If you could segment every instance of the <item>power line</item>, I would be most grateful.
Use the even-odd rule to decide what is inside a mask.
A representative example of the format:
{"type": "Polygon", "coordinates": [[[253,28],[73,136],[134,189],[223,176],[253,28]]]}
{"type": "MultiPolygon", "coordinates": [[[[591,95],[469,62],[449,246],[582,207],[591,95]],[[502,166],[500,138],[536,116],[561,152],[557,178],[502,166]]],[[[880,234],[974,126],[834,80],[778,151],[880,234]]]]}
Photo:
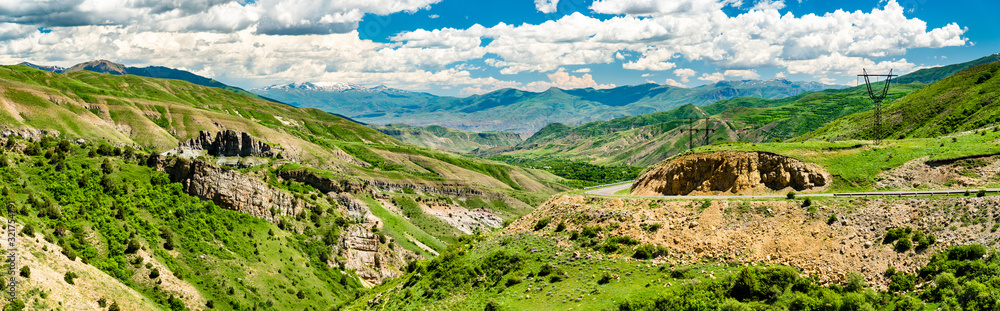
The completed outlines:
{"type": "Polygon", "coordinates": [[[703,145],[707,145],[711,133],[713,133],[716,129],[710,127],[711,123],[709,118],[705,116],[705,128],[701,129],[694,128],[694,122],[703,118],[688,118],[688,129],[681,129],[681,133],[687,131],[689,134],[689,150],[693,149],[694,137],[695,133],[701,132],[705,133],[703,145]]]}
{"type": "Polygon", "coordinates": [[[860,77],[864,77],[869,95],[875,105],[873,125],[873,139],[875,144],[880,144],[885,134],[882,128],[882,102],[887,95],[891,82],[892,78],[899,75],[892,75],[892,69],[890,69],[889,74],[884,75],[870,74],[867,73],[866,69],[863,69],[863,74],[857,75],[860,77]],[[886,77],[885,83],[881,90],[877,89],[873,89],[871,82],[871,78],[879,78],[882,77],[886,77]]]}

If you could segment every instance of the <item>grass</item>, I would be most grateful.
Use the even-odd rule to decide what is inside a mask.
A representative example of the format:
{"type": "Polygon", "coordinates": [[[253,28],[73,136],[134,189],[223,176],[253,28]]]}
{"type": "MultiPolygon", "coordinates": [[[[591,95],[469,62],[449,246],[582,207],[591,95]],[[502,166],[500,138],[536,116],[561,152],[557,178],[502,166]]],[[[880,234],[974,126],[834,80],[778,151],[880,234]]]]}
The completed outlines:
{"type": "Polygon", "coordinates": [[[1000,133],[990,132],[985,135],[967,134],[954,136],[954,140],[949,139],[922,138],[898,140],[886,140],[882,145],[872,146],[869,141],[841,141],[837,142],[813,141],[783,143],[723,144],[697,148],[694,153],[729,150],[736,151],[764,151],[784,155],[804,161],[819,164],[828,170],[834,178],[833,184],[829,191],[861,191],[872,190],[880,173],[896,168],[909,161],[925,157],[930,160],[951,159],[965,156],[991,154],[1000,152],[1000,133]]]}
{"type": "Polygon", "coordinates": [[[427,256],[432,256],[432,255],[409,240],[405,235],[408,234],[421,243],[439,252],[446,248],[447,243],[426,232],[402,216],[386,210],[379,202],[367,196],[359,197],[368,205],[371,212],[382,220],[383,224],[383,231],[394,239],[400,246],[413,252],[427,256]]]}

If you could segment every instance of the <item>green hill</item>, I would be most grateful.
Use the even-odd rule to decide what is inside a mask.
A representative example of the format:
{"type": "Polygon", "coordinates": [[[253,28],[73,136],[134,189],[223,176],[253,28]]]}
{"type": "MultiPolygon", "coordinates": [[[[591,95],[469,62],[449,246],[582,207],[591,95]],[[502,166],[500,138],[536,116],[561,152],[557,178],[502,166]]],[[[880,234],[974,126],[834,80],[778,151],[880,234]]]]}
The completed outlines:
{"type": "MultiPolygon", "coordinates": [[[[807,93],[780,99],[768,99],[745,97],[719,101],[703,107],[687,105],[669,111],[588,123],[574,127],[558,124],[550,124],[512,150],[499,150],[501,154],[530,159],[567,158],[605,165],[629,165],[648,166],[688,149],[688,144],[692,137],[691,132],[681,131],[689,126],[687,118],[695,117],[700,118],[709,117],[711,121],[709,128],[716,129],[708,138],[708,142],[729,141],[757,142],[789,139],[807,133],[843,116],[872,109],[871,101],[867,99],[867,90],[864,86],[839,90],[829,90],[807,93]]],[[[922,84],[894,85],[886,101],[890,102],[920,88],[922,84]]],[[[703,131],[694,136],[697,146],[704,142],[703,131]]],[[[694,128],[705,128],[704,120],[694,123],[694,128]]]]}
{"type": "MultiPolygon", "coordinates": [[[[969,68],[921,89],[903,98],[886,105],[883,109],[883,129],[889,139],[934,137],[982,128],[1000,122],[1000,104],[996,98],[1000,90],[1000,62],[994,62],[969,68]]],[[[867,139],[872,137],[873,121],[874,116],[872,112],[863,112],[844,117],[803,136],[800,140],[819,139],[867,139]]]]}
{"type": "Polygon", "coordinates": [[[513,147],[522,141],[519,135],[515,133],[497,132],[488,132],[476,133],[458,130],[435,125],[423,127],[411,126],[404,124],[391,124],[386,126],[370,125],[368,126],[405,143],[445,151],[463,154],[467,154],[479,150],[494,148],[513,147]]]}
{"type": "Polygon", "coordinates": [[[3,205],[14,204],[14,216],[31,252],[25,265],[35,272],[21,278],[19,288],[29,309],[42,309],[61,304],[104,308],[112,304],[131,310],[217,309],[222,310],[297,310],[345,303],[368,287],[400,274],[408,261],[434,256],[468,233],[493,229],[528,212],[553,193],[566,188],[563,179],[547,172],[405,144],[374,129],[317,109],[303,109],[178,80],[105,74],[84,70],[61,74],[20,66],[0,66],[0,125],[0,186],[3,205]],[[244,148],[236,155],[211,154],[210,148],[244,148]]]}
{"type": "Polygon", "coordinates": [[[944,66],[921,69],[900,77],[896,81],[903,84],[919,82],[922,83],[929,84],[953,75],[958,72],[966,69],[984,64],[1000,61],[1000,54],[993,54],[968,62],[944,66]]]}

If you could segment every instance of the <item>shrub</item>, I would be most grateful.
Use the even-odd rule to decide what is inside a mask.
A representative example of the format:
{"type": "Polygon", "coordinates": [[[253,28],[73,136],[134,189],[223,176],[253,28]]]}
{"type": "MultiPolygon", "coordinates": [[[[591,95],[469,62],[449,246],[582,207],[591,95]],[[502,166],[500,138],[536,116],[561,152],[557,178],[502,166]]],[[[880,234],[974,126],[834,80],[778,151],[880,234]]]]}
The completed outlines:
{"type": "Polygon", "coordinates": [[[127,247],[125,251],[126,254],[132,254],[137,252],[141,247],[139,243],[136,239],[131,239],[128,243],[127,247]]]}
{"type": "Polygon", "coordinates": [[[535,231],[541,230],[547,226],[551,220],[552,216],[548,216],[538,220],[535,225],[534,228],[535,231]]]}
{"type": "Polygon", "coordinates": [[[35,232],[34,227],[30,224],[25,224],[21,231],[22,234],[28,237],[34,237],[35,232]]]}
{"type": "Polygon", "coordinates": [[[155,269],[152,269],[149,275],[149,278],[152,279],[158,278],[160,275],[158,268],[153,268],[155,269]]]}
{"type": "Polygon", "coordinates": [[[967,197],[971,195],[970,191],[968,190],[967,189],[964,193],[964,197],[965,196],[967,197]]]}
{"type": "Polygon", "coordinates": [[[796,193],[794,192],[788,192],[786,196],[787,199],[791,200],[795,199],[796,193]]]}
{"type": "Polygon", "coordinates": [[[811,198],[807,198],[803,201],[802,206],[803,207],[811,207],[812,203],[811,198]]]}
{"type": "Polygon", "coordinates": [[[650,259],[654,258],[668,255],[668,250],[664,247],[658,245],[648,244],[643,244],[636,248],[635,252],[632,257],[638,259],[650,259]]]}
{"type": "Polygon", "coordinates": [[[20,269],[19,274],[20,276],[27,279],[28,278],[30,278],[31,271],[29,267],[28,266],[24,266],[20,269]]]}
{"type": "Polygon", "coordinates": [[[597,236],[597,234],[601,231],[601,227],[599,226],[584,226],[581,232],[581,234],[585,237],[593,238],[597,236]]]}
{"type": "Polygon", "coordinates": [[[541,266],[539,272],[536,274],[539,276],[546,276],[556,271],[555,267],[547,263],[541,266]]]}
{"type": "Polygon", "coordinates": [[[610,282],[611,278],[611,276],[608,272],[604,272],[600,278],[598,279],[597,283],[600,285],[606,284],[610,282]]]}
{"type": "Polygon", "coordinates": [[[905,237],[898,240],[897,241],[894,247],[895,251],[900,252],[905,252],[911,249],[912,248],[912,244],[911,240],[907,237],[905,237]]]}
{"type": "Polygon", "coordinates": [[[827,224],[830,225],[831,225],[837,221],[838,219],[836,215],[837,214],[832,214],[827,220],[827,224]]]}
{"type": "Polygon", "coordinates": [[[564,221],[563,223],[562,220],[557,226],[555,230],[555,232],[560,232],[564,230],[565,230],[566,226],[564,221]]]}
{"type": "Polygon", "coordinates": [[[652,233],[658,231],[662,226],[662,224],[658,223],[644,223],[640,225],[640,229],[641,228],[646,231],[652,233]]]}
{"type": "Polygon", "coordinates": [[[66,272],[64,276],[64,280],[69,284],[75,284],[74,279],[78,277],[78,275],[73,272],[66,272]]]}
{"type": "Polygon", "coordinates": [[[845,290],[853,292],[859,292],[867,286],[865,278],[859,273],[855,272],[852,272],[847,275],[847,283],[845,287],[845,290]]]}
{"type": "Polygon", "coordinates": [[[984,197],[986,195],[986,191],[984,189],[980,189],[977,193],[976,196],[979,197],[984,197]]]}

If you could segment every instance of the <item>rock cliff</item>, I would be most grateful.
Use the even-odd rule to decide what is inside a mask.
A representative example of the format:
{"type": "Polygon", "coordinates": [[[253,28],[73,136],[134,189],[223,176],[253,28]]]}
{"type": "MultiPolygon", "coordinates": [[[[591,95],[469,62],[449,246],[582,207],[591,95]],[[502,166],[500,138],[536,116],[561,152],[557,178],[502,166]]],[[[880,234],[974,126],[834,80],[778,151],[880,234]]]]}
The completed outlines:
{"type": "Polygon", "coordinates": [[[204,150],[208,155],[217,156],[233,157],[237,156],[242,157],[272,157],[276,156],[278,152],[269,145],[250,136],[250,134],[238,132],[231,130],[225,130],[214,135],[210,132],[204,131],[199,132],[199,136],[179,143],[178,148],[178,154],[182,154],[186,150],[204,150]]]}
{"type": "Polygon", "coordinates": [[[794,190],[798,191],[815,190],[825,187],[831,180],[829,173],[819,166],[776,154],[764,152],[747,152],[725,151],[683,156],[664,162],[642,174],[634,184],[631,191],[632,195],[696,195],[722,193],[755,193],[794,190]]]}
{"type": "Polygon", "coordinates": [[[293,195],[273,187],[260,180],[233,170],[224,169],[201,160],[194,160],[156,155],[151,155],[147,161],[147,165],[167,173],[172,181],[182,183],[185,193],[211,201],[224,208],[250,214],[256,217],[276,223],[278,215],[295,215],[301,212],[303,208],[308,208],[307,204],[293,195]]]}

